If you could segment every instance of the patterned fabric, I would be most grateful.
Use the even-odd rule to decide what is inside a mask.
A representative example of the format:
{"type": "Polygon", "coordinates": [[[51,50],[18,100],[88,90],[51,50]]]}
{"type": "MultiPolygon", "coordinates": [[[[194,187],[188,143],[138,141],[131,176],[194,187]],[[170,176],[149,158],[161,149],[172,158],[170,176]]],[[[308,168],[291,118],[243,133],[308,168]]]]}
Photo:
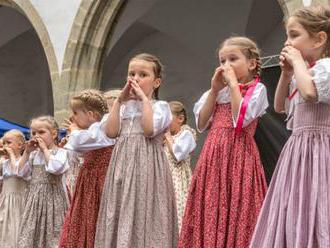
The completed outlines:
{"type": "Polygon", "coordinates": [[[62,175],[56,175],[46,172],[45,164],[41,164],[39,165],[32,163],[32,176],[25,198],[25,204],[20,226],[18,246],[20,248],[53,248],[58,247],[58,240],[63,222],[65,213],[67,209],[67,200],[62,181],[62,175]]]}
{"type": "Polygon", "coordinates": [[[251,124],[244,128],[240,134],[235,134],[235,130],[233,126],[231,109],[230,104],[221,104],[215,106],[214,118],[213,122],[196,167],[193,176],[189,191],[178,247],[184,248],[193,247],[243,248],[248,246],[266,190],[266,182],[257,147],[253,138],[257,124],[257,120],[254,120],[251,124]]]}
{"type": "Polygon", "coordinates": [[[325,104],[302,103],[295,106],[295,111],[293,117],[293,132],[284,147],[280,156],[267,193],[250,246],[251,248],[258,247],[262,248],[275,247],[305,248],[330,247],[330,213],[329,209],[330,205],[330,169],[329,165],[330,157],[330,105],[325,104]]]}
{"type": "Polygon", "coordinates": [[[167,159],[163,147],[163,134],[150,138],[144,137],[141,125],[141,117],[121,120],[121,132],[115,146],[106,178],[104,190],[102,196],[95,241],[95,248],[115,248],[176,247],[178,231],[175,198],[172,180],[167,159]]]}
{"type": "Polygon", "coordinates": [[[17,246],[19,227],[24,208],[24,196],[27,185],[25,180],[21,178],[15,177],[4,178],[3,190],[0,196],[0,243],[2,248],[16,248],[17,246]]]}
{"type": "MultiPolygon", "coordinates": [[[[169,162],[169,166],[172,176],[173,183],[175,192],[177,212],[178,218],[178,225],[180,231],[183,216],[186,203],[189,186],[191,179],[192,173],[190,165],[191,158],[190,156],[186,159],[182,161],[178,162],[174,157],[169,150],[167,146],[165,146],[165,152],[167,156],[169,162]]],[[[174,139],[179,136],[185,130],[191,131],[196,141],[196,131],[187,125],[183,125],[180,130],[177,134],[173,136],[174,139]]]]}
{"type": "Polygon", "coordinates": [[[94,247],[94,242],[96,225],[100,203],[100,200],[109,163],[112,151],[112,145],[107,147],[87,152],[84,155],[84,162],[79,172],[71,205],[65,219],[64,225],[63,225],[59,247],[64,248],[82,247],[86,248],[90,248],[94,247]]]}

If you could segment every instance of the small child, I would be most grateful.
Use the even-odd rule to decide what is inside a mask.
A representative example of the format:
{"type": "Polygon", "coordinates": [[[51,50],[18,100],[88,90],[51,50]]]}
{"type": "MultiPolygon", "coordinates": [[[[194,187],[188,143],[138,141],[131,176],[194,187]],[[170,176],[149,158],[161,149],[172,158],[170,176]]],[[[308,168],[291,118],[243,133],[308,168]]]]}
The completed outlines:
{"type": "Polygon", "coordinates": [[[58,130],[58,126],[55,120],[52,116],[42,116],[31,120],[31,140],[26,144],[26,148],[20,161],[20,173],[32,176],[25,197],[25,204],[20,226],[18,247],[23,248],[53,248],[58,246],[58,241],[65,214],[67,209],[67,195],[62,180],[62,175],[69,167],[69,156],[66,150],[57,147],[58,130]]]}
{"type": "Polygon", "coordinates": [[[27,185],[26,180],[27,178],[18,173],[18,163],[24,149],[25,141],[24,134],[18,130],[13,129],[5,133],[2,140],[3,140],[4,145],[0,152],[6,157],[0,162],[0,166],[2,169],[3,190],[0,195],[0,241],[1,247],[17,247],[19,227],[24,207],[24,196],[27,185]]]}
{"type": "Polygon", "coordinates": [[[181,229],[179,245],[180,248],[195,247],[225,247],[229,248],[240,247],[248,247],[253,231],[266,191],[266,182],[254,136],[259,117],[264,114],[268,106],[267,93],[265,86],[260,82],[260,55],[256,44],[247,37],[232,37],[225,40],[220,46],[218,55],[220,64],[216,69],[211,80],[211,89],[205,93],[195,105],[194,110],[198,130],[203,131],[210,128],[196,167],[193,176],[189,191],[184,217],[181,229]]]}
{"type": "Polygon", "coordinates": [[[173,101],[169,103],[173,118],[168,132],[165,135],[165,151],[168,158],[174,186],[175,191],[178,219],[179,231],[180,229],[185,207],[190,182],[192,173],[190,165],[191,156],[190,155],[196,147],[196,131],[187,125],[187,116],[186,111],[184,106],[181,102],[173,101]]]}
{"type": "Polygon", "coordinates": [[[159,60],[155,56],[147,54],[140,54],[129,60],[127,83],[114,103],[109,117],[104,128],[108,136],[117,140],[106,177],[97,226],[95,241],[95,248],[116,247],[126,248],[135,247],[176,247],[178,231],[174,189],[168,163],[163,146],[163,137],[166,130],[170,125],[172,117],[168,103],[163,101],[157,101],[157,92],[162,80],[162,66],[159,60]]]}
{"type": "Polygon", "coordinates": [[[299,247],[303,248],[330,247],[330,155],[330,7],[310,6],[298,10],[287,20],[286,27],[287,38],[280,56],[281,75],[277,87],[274,100],[274,107],[277,112],[286,112],[288,116],[288,128],[293,130],[280,155],[254,232],[250,247],[299,247]]]}

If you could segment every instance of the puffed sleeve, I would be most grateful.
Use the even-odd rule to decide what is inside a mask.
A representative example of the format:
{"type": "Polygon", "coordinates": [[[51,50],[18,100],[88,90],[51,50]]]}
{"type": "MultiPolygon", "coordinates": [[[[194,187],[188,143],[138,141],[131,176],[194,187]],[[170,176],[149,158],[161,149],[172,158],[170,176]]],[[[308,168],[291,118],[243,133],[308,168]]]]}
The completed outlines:
{"type": "Polygon", "coordinates": [[[187,158],[188,158],[189,154],[196,148],[196,142],[194,137],[190,130],[184,130],[179,136],[175,137],[172,148],[173,149],[173,153],[177,161],[179,162],[187,158]]]}
{"type": "Polygon", "coordinates": [[[69,137],[67,144],[64,147],[65,149],[72,150],[79,152],[84,152],[101,148],[116,144],[115,143],[115,139],[111,139],[107,137],[106,133],[104,131],[104,127],[106,120],[107,122],[108,115],[105,115],[101,121],[99,122],[93,123],[88,129],[84,130],[74,130],[69,137]]]}
{"type": "MultiPolygon", "coordinates": [[[[207,91],[206,91],[198,101],[198,102],[195,103],[193,111],[194,112],[196,125],[198,132],[202,133],[203,132],[209,128],[212,122],[213,118],[213,112],[211,115],[205,126],[201,129],[198,128],[198,123],[200,112],[206,102],[208,96],[210,92],[210,90],[209,90],[207,91]]],[[[226,87],[221,90],[218,93],[216,101],[217,103],[222,104],[230,102],[230,92],[229,87],[226,87]]]]}
{"type": "Polygon", "coordinates": [[[157,101],[152,104],[153,115],[153,129],[154,127],[153,137],[159,134],[169,127],[170,124],[172,120],[172,114],[168,103],[164,101],[157,101]]]}
{"type": "Polygon", "coordinates": [[[59,148],[58,150],[51,151],[51,155],[50,155],[48,163],[46,165],[46,171],[53,174],[58,175],[63,174],[69,167],[69,152],[64,149],[59,148]]]}
{"type": "Polygon", "coordinates": [[[206,91],[201,97],[195,104],[193,110],[195,117],[196,124],[197,130],[201,133],[205,131],[205,130],[209,128],[213,118],[213,112],[206,124],[204,128],[200,129],[199,130],[198,124],[200,112],[204,105],[209,94],[210,90],[206,91]]]}
{"type": "MultiPolygon", "coordinates": [[[[249,101],[246,110],[242,127],[245,127],[251,123],[252,121],[266,113],[266,110],[268,106],[267,92],[266,88],[262,83],[258,83],[256,87],[253,92],[252,96],[249,101]]],[[[240,115],[242,110],[243,99],[242,99],[237,117],[235,119],[233,116],[233,120],[234,126],[236,128],[238,121],[240,115]]]]}
{"type": "Polygon", "coordinates": [[[311,68],[311,72],[313,79],[317,91],[318,99],[319,102],[330,104],[330,58],[325,58],[327,59],[322,59],[317,62],[313,68],[311,68]]]}

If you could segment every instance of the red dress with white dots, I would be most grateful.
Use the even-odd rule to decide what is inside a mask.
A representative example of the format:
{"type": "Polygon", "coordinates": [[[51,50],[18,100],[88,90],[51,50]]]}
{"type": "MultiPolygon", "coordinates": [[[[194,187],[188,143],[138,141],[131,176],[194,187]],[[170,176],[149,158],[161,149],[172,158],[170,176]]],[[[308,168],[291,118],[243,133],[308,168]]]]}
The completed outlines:
{"type": "Polygon", "coordinates": [[[241,130],[240,134],[234,131],[231,108],[230,102],[226,104],[217,104],[215,110],[211,127],[194,172],[190,188],[178,247],[182,248],[193,247],[199,247],[208,248],[212,247],[241,248],[248,247],[253,231],[266,191],[266,182],[257,147],[254,140],[254,136],[257,124],[257,118],[241,130]]]}

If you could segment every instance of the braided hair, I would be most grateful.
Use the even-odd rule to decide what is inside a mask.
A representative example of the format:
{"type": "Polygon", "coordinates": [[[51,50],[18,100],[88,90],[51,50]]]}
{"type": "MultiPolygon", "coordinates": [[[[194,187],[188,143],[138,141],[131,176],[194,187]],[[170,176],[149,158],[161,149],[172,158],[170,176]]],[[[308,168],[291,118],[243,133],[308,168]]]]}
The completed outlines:
{"type": "Polygon", "coordinates": [[[318,33],[322,31],[326,33],[327,35],[327,40],[325,48],[323,54],[324,57],[330,57],[330,8],[328,7],[317,4],[306,7],[296,10],[291,17],[296,18],[296,19],[306,30],[309,34],[309,35],[314,36],[318,33]]]}
{"type": "Polygon", "coordinates": [[[237,36],[235,37],[231,37],[222,42],[219,47],[219,51],[225,46],[237,46],[246,57],[246,58],[251,59],[255,59],[256,61],[256,67],[252,72],[254,77],[260,77],[261,73],[261,65],[260,52],[255,42],[250,39],[246,37],[243,37],[237,36]]]}
{"type": "Polygon", "coordinates": [[[96,116],[98,120],[101,120],[104,114],[108,112],[106,99],[100,91],[93,89],[87,89],[80,92],[71,99],[70,106],[73,109],[81,109],[85,111],[92,111],[96,116]]]}

